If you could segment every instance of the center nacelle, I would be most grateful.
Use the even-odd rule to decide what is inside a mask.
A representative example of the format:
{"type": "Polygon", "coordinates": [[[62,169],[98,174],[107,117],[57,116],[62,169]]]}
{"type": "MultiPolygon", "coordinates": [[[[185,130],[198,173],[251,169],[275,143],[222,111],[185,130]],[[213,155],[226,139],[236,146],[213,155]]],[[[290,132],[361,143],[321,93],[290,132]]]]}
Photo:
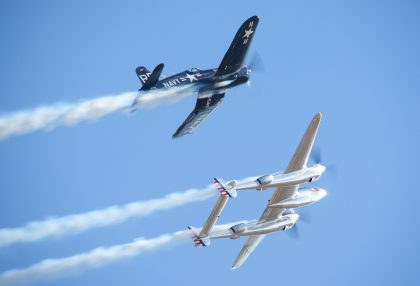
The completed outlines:
{"type": "Polygon", "coordinates": [[[277,208],[292,209],[308,205],[317,202],[326,196],[327,192],[323,189],[322,188],[312,187],[314,188],[300,190],[296,195],[291,198],[284,200],[274,204],[270,205],[271,208],[277,208]]]}

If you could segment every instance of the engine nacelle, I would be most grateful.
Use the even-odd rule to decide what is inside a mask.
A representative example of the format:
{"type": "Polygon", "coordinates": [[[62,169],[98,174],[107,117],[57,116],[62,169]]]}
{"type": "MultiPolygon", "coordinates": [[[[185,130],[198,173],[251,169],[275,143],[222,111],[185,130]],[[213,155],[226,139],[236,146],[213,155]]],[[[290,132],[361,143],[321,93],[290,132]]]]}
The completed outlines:
{"type": "Polygon", "coordinates": [[[316,176],[311,178],[310,177],[309,182],[313,182],[318,180],[319,178],[319,176],[316,176]]]}
{"type": "Polygon", "coordinates": [[[242,233],[246,231],[247,229],[247,225],[245,223],[242,223],[235,225],[230,228],[233,232],[233,233],[237,234],[238,233],[242,233]]]}
{"type": "Polygon", "coordinates": [[[264,186],[262,185],[265,185],[270,184],[274,179],[273,175],[265,175],[260,177],[256,180],[260,185],[264,186]]]}

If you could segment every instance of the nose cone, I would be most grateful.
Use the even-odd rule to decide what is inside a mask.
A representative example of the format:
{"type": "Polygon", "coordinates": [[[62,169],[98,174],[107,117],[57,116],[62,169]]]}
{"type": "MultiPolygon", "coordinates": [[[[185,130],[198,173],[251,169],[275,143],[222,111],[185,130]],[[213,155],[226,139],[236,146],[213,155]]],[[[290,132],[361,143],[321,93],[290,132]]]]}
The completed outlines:
{"type": "Polygon", "coordinates": [[[318,200],[320,200],[326,196],[327,195],[327,191],[326,190],[321,188],[316,188],[318,189],[317,194],[318,200]]]}
{"type": "Polygon", "coordinates": [[[298,220],[300,216],[298,215],[300,214],[294,213],[292,214],[289,215],[289,216],[293,224],[295,224],[298,220]]]}

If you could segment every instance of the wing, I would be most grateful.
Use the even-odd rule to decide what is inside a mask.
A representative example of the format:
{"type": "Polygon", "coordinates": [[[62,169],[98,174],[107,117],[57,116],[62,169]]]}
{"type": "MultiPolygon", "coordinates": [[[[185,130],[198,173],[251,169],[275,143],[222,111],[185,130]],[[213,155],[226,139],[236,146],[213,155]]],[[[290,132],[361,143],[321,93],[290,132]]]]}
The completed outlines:
{"type": "Polygon", "coordinates": [[[286,169],[285,173],[287,173],[299,170],[305,167],[307,163],[309,155],[311,151],[314,140],[316,136],[319,125],[322,117],[321,113],[317,113],[313,118],[309,125],[296,150],[286,169]]]}
{"type": "MultiPolygon", "coordinates": [[[[271,204],[282,200],[288,198],[297,191],[298,185],[294,186],[290,186],[279,188],[277,188],[268,203],[260,219],[256,225],[263,222],[277,219],[281,214],[285,210],[281,208],[270,208],[271,204]]],[[[236,269],[240,267],[245,261],[266,235],[250,235],[248,239],[243,247],[240,252],[232,266],[232,269],[236,269]]]]}
{"type": "MultiPolygon", "coordinates": [[[[285,172],[288,173],[296,171],[306,167],[307,161],[312,148],[313,143],[317,133],[318,127],[320,123],[321,117],[321,113],[317,113],[313,118],[306,130],[304,135],[301,140],[285,172]]],[[[270,208],[269,206],[278,202],[289,198],[295,195],[298,190],[299,185],[292,185],[290,186],[278,187],[273,194],[268,203],[266,208],[261,216],[260,221],[268,221],[277,219],[282,213],[285,210],[281,208],[270,208]]]]}
{"type": "Polygon", "coordinates": [[[253,251],[263,239],[266,235],[253,235],[249,236],[245,244],[242,248],[240,252],[234,262],[232,266],[232,269],[236,269],[240,267],[245,261],[253,251]]]}
{"type": "Polygon", "coordinates": [[[216,75],[219,76],[229,74],[236,71],[241,67],[251,42],[256,30],[259,20],[258,16],[253,16],[246,20],[241,26],[237,32],[217,71],[216,75]]]}
{"type": "Polygon", "coordinates": [[[289,198],[293,196],[297,191],[299,187],[299,185],[291,185],[293,186],[280,187],[276,188],[276,189],[269,201],[258,223],[263,222],[275,220],[283,213],[284,209],[282,208],[270,208],[270,205],[289,198]]]}
{"type": "Polygon", "coordinates": [[[213,111],[222,100],[224,96],[224,93],[216,93],[209,96],[202,96],[206,94],[206,93],[199,92],[195,108],[173,135],[172,138],[175,138],[183,136],[187,134],[191,134],[198,125],[213,111]]]}
{"type": "MultiPolygon", "coordinates": [[[[285,173],[287,173],[299,170],[305,167],[316,135],[321,118],[321,113],[317,113],[312,120],[307,129],[298,147],[287,168],[285,173]]],[[[279,187],[278,186],[269,201],[260,219],[257,224],[269,221],[275,220],[283,213],[284,209],[280,208],[271,208],[270,205],[289,198],[293,196],[297,191],[300,185],[290,185],[292,186],[279,187]]],[[[264,235],[258,235],[254,236],[250,235],[248,239],[235,261],[231,269],[236,269],[240,267],[264,237],[264,235]]]]}

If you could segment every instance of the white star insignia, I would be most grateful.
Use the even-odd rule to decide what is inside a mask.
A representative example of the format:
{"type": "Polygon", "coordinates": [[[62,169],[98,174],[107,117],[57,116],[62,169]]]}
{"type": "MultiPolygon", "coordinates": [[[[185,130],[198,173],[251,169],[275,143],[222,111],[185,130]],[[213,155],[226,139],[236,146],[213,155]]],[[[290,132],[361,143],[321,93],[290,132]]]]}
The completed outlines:
{"type": "Polygon", "coordinates": [[[245,30],[245,34],[244,34],[243,38],[247,38],[247,40],[254,31],[252,31],[251,27],[249,30],[245,30]]]}
{"type": "Polygon", "coordinates": [[[183,79],[189,79],[191,83],[192,82],[195,80],[197,81],[198,79],[194,76],[196,75],[191,74],[187,74],[183,79]]]}

